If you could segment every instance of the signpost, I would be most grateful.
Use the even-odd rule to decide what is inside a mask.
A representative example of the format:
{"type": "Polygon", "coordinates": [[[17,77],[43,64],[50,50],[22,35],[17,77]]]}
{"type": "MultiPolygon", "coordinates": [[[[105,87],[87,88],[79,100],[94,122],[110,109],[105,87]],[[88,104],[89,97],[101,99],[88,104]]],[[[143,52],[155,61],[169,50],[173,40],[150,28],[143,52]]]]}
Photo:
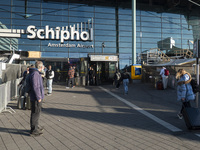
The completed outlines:
{"type": "Polygon", "coordinates": [[[28,51],[28,58],[41,58],[41,52],[37,51],[28,51]]]}

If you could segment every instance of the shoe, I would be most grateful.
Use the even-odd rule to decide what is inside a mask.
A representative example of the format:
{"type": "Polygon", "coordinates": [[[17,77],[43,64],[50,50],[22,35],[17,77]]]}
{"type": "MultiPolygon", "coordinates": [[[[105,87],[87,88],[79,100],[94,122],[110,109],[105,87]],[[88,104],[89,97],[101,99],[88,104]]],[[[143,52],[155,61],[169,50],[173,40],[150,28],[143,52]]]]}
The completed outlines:
{"type": "Polygon", "coordinates": [[[47,93],[47,96],[51,96],[51,93],[47,93]]]}
{"type": "Polygon", "coordinates": [[[42,133],[42,132],[44,129],[44,127],[42,126],[38,126],[37,130],[36,131],[30,130],[30,134],[34,133],[32,132],[37,132],[42,133]]]}
{"type": "Polygon", "coordinates": [[[38,126],[38,131],[41,132],[45,129],[44,128],[43,126],[38,126]]]}
{"type": "Polygon", "coordinates": [[[66,87],[66,89],[69,89],[69,87],[66,87]]]}
{"type": "Polygon", "coordinates": [[[43,134],[43,132],[39,130],[37,130],[30,133],[31,138],[32,137],[34,137],[39,136],[43,134]]]}
{"type": "Polygon", "coordinates": [[[183,117],[184,116],[180,113],[176,115],[179,117],[177,118],[182,119],[183,117]]]}

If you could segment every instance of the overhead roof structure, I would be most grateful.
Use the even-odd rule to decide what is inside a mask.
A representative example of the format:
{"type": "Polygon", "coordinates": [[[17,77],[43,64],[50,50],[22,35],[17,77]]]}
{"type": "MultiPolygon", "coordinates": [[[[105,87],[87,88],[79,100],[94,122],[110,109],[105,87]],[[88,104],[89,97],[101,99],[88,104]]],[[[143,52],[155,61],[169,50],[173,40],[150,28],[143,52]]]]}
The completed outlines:
{"type": "MultiPolygon", "coordinates": [[[[194,9],[195,10],[198,10],[199,13],[200,9],[199,11],[200,4],[200,0],[136,0],[137,5],[137,9],[149,11],[160,12],[164,12],[168,11],[173,12],[173,11],[177,13],[177,9],[181,11],[179,12],[186,13],[184,12],[192,13],[194,9]]],[[[91,6],[93,5],[104,6],[113,7],[117,6],[123,8],[131,8],[131,6],[132,0],[44,0],[44,2],[60,2],[84,4],[91,6]]]]}
{"type": "Polygon", "coordinates": [[[171,59],[170,62],[161,63],[153,64],[145,65],[148,66],[159,66],[157,67],[161,66],[159,67],[164,66],[178,66],[185,65],[189,64],[194,63],[196,62],[196,58],[191,58],[193,59],[171,59]]]}

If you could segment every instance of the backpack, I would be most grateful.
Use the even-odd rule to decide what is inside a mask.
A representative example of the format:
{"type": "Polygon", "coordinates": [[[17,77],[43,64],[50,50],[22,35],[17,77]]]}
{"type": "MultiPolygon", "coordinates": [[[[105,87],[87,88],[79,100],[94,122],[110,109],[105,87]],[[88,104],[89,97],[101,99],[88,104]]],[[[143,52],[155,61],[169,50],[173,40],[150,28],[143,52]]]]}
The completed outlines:
{"type": "Polygon", "coordinates": [[[130,79],[129,73],[124,73],[123,75],[123,79],[130,79]]]}
{"type": "Polygon", "coordinates": [[[194,94],[198,92],[200,92],[200,90],[199,85],[198,85],[196,80],[192,79],[190,83],[192,87],[193,91],[194,94]]]}
{"type": "Polygon", "coordinates": [[[30,79],[30,75],[28,74],[26,75],[25,84],[25,93],[29,93],[31,90],[30,79]]]}
{"type": "Polygon", "coordinates": [[[169,70],[165,69],[164,71],[165,71],[164,75],[167,76],[169,75],[169,70]]]}
{"type": "Polygon", "coordinates": [[[120,80],[121,76],[121,75],[118,71],[116,74],[116,79],[119,80],[120,80]]]}

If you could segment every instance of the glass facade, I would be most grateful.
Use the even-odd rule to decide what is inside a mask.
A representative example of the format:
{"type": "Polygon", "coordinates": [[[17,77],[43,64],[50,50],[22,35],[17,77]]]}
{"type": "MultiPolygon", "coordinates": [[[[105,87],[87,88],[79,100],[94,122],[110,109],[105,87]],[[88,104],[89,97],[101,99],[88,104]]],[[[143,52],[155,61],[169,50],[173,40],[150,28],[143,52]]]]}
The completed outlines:
{"type": "MultiPolygon", "coordinates": [[[[53,57],[62,58],[78,58],[87,57],[89,53],[102,53],[102,43],[104,42],[106,46],[103,50],[103,54],[119,54],[119,66],[121,70],[126,65],[130,65],[132,61],[132,12],[131,8],[121,7],[114,1],[116,4],[112,6],[107,6],[96,3],[96,5],[83,4],[82,1],[74,3],[66,1],[30,0],[8,0],[4,1],[0,1],[0,29],[21,29],[26,30],[29,25],[34,25],[38,31],[38,29],[45,29],[46,24],[51,28],[71,26],[83,23],[83,28],[89,29],[93,26],[93,41],[72,41],[70,40],[64,41],[64,44],[75,45],[71,47],[60,47],[55,45],[61,43],[60,40],[45,39],[47,40],[35,39],[31,40],[27,38],[27,34],[21,34],[21,38],[16,38],[0,37],[0,51],[12,50],[21,51],[41,51],[42,57],[49,58],[53,57]],[[82,47],[77,47],[78,43],[80,45],[85,45],[82,47]],[[49,47],[49,43],[54,45],[49,47]]],[[[146,5],[146,9],[141,6],[138,1],[137,5],[136,18],[136,31],[137,29],[136,38],[137,36],[136,45],[136,52],[138,55],[142,52],[154,48],[160,48],[164,50],[168,50],[164,47],[159,47],[158,42],[172,37],[175,42],[175,47],[182,49],[193,49],[193,42],[199,35],[199,17],[191,14],[185,14],[183,10],[178,9],[172,12],[163,10],[158,12],[148,10],[148,2],[146,5]]],[[[42,32],[40,36],[45,35],[42,32]]],[[[127,5],[129,5],[131,1],[128,2],[127,5]]],[[[166,43],[169,45],[172,43],[166,43]]]]}

